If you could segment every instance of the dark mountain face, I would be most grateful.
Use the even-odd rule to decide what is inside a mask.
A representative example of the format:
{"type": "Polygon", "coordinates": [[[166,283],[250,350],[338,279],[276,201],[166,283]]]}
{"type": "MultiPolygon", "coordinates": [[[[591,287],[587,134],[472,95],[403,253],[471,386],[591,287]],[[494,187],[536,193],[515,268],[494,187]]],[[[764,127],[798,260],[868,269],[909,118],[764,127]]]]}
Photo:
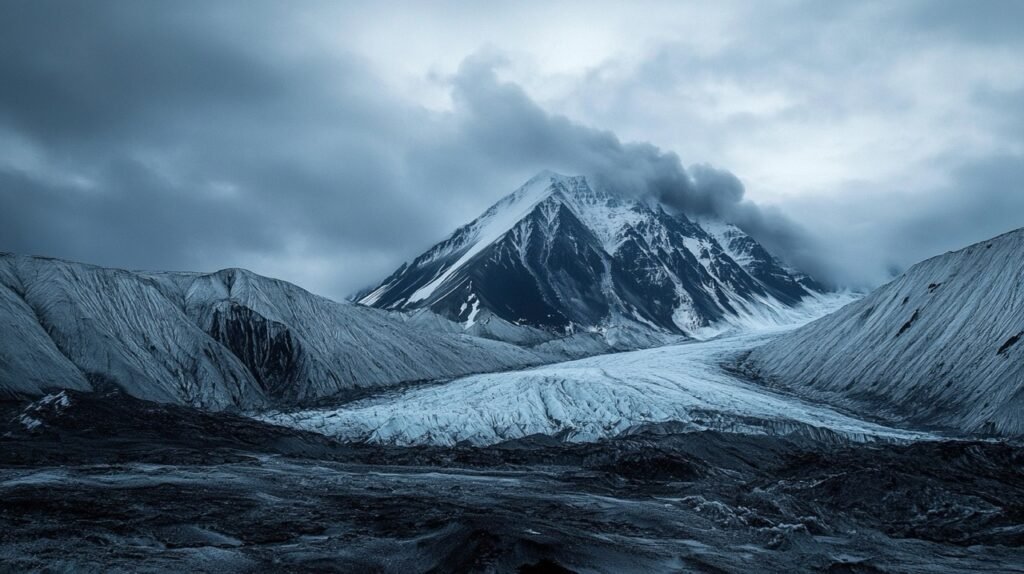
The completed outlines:
{"type": "Polygon", "coordinates": [[[564,330],[575,324],[595,324],[610,311],[608,303],[601,290],[600,279],[607,271],[608,259],[595,235],[581,223],[572,211],[558,201],[547,200],[539,205],[498,240],[481,251],[476,262],[466,270],[467,281],[460,282],[456,288],[430,307],[446,316],[466,322],[477,307],[484,307],[510,322],[564,330]],[[571,306],[562,302],[571,301],[571,306]]]}
{"type": "Polygon", "coordinates": [[[389,309],[429,309],[468,327],[491,316],[512,324],[536,327],[563,334],[615,324],[629,323],[672,333],[689,334],[720,321],[760,314],[761,308],[794,306],[814,291],[778,263],[760,244],[737,228],[719,221],[700,222],[597,189],[583,177],[567,177],[544,172],[407,265],[402,266],[379,286],[358,299],[362,304],[389,309]]]}

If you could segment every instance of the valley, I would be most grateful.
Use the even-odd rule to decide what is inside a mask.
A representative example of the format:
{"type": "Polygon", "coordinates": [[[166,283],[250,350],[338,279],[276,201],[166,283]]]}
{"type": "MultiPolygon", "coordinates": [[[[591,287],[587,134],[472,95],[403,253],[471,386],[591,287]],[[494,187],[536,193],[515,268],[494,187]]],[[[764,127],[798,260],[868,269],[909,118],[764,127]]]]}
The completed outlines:
{"type": "MultiPolygon", "coordinates": [[[[590,442],[633,432],[647,425],[671,423],[677,433],[710,430],[749,434],[806,435],[828,441],[900,441],[926,439],[930,435],[869,422],[797,396],[757,385],[727,369],[742,355],[797,326],[775,327],[638,351],[615,353],[521,370],[483,374],[382,393],[333,408],[329,406],[259,414],[261,420],[325,434],[340,440],[402,445],[453,445],[461,443],[487,445],[534,435],[556,436],[569,442],[590,442]]],[[[834,304],[849,300],[839,297],[834,304]]]]}

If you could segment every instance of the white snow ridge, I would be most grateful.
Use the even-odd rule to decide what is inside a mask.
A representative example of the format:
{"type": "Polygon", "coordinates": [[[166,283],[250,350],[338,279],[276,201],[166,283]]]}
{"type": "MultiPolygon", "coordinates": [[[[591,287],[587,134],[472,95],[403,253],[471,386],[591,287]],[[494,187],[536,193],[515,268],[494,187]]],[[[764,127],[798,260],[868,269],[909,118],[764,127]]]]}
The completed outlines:
{"type": "Polygon", "coordinates": [[[1024,267],[1024,230],[1018,230],[920,263],[862,300],[752,352],[747,364],[754,372],[810,398],[898,422],[945,427],[952,430],[1013,435],[1024,434],[1024,267]]]}

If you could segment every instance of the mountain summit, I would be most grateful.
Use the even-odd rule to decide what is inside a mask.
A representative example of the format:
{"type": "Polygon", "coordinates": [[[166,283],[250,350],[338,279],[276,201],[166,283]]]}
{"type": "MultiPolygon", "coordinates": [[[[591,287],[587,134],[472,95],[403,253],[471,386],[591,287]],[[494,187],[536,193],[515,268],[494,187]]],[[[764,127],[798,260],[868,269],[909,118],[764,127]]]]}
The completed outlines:
{"type": "Polygon", "coordinates": [[[677,334],[697,334],[717,325],[776,320],[815,290],[815,284],[788,271],[751,237],[733,225],[713,219],[694,219],[605,190],[583,176],[565,176],[545,170],[485,211],[482,215],[389,276],[380,285],[357,300],[364,305],[396,310],[428,309],[470,328],[482,321],[533,327],[558,334],[629,324],[677,334]]]}

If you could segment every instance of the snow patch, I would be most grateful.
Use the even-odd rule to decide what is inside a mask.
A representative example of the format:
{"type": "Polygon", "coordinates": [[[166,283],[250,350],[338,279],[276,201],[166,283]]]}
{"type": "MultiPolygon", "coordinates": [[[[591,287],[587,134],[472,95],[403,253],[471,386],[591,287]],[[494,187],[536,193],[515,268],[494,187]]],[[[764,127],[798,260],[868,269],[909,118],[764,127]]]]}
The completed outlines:
{"type": "Polygon", "coordinates": [[[44,426],[44,419],[61,415],[73,403],[65,390],[60,392],[47,395],[28,405],[16,419],[26,430],[32,431],[44,426]]]}
{"type": "MultiPolygon", "coordinates": [[[[469,329],[476,323],[476,319],[480,310],[480,302],[475,294],[471,294],[468,301],[472,306],[465,322],[464,323],[464,329],[469,329]]],[[[460,314],[465,310],[466,304],[463,304],[460,314]]]]}

